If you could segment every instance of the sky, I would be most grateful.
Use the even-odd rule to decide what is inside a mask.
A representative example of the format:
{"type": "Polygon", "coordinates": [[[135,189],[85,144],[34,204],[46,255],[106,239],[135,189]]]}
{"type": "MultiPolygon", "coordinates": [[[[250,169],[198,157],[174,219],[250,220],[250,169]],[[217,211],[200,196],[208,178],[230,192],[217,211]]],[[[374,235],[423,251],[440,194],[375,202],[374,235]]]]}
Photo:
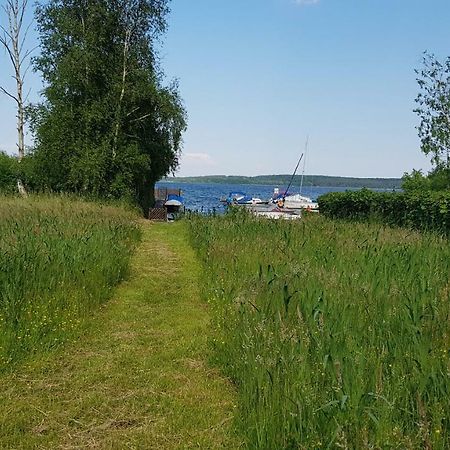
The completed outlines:
{"type": "MultiPolygon", "coordinates": [[[[188,115],[188,129],[184,136],[183,154],[177,176],[222,174],[227,175],[250,175],[291,173],[309,138],[305,170],[307,174],[367,177],[399,177],[414,168],[429,171],[429,159],[422,155],[416,128],[419,119],[413,111],[418,90],[414,68],[420,68],[423,51],[428,50],[441,59],[450,56],[450,0],[172,0],[167,33],[160,51],[161,63],[169,81],[177,78],[188,115]]],[[[15,122],[12,102],[4,96],[0,98],[0,148],[12,153],[15,147],[15,122]]],[[[28,80],[32,91],[29,99],[37,99],[39,87],[38,75],[31,75],[28,80]]],[[[0,82],[9,75],[4,56],[0,51],[0,82]]]]}

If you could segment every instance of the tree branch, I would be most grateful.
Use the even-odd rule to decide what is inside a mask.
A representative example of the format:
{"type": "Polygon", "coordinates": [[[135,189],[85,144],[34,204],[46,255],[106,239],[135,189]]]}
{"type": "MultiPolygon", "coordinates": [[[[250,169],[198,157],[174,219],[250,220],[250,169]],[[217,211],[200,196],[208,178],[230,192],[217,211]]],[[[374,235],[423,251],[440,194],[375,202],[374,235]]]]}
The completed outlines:
{"type": "Polygon", "coordinates": [[[25,60],[38,48],[39,48],[39,45],[34,46],[31,50],[27,50],[24,55],[20,61],[20,65],[22,65],[25,60]]]}
{"type": "Polygon", "coordinates": [[[1,85],[0,87],[0,91],[4,93],[4,94],[8,96],[12,99],[18,104],[19,104],[19,102],[18,98],[9,92],[4,88],[1,85]]]}
{"type": "Polygon", "coordinates": [[[12,51],[10,48],[10,44],[4,35],[4,37],[2,37],[0,35],[0,43],[5,49],[8,54],[10,60],[13,65],[13,66],[16,70],[16,65],[14,56],[13,55],[12,51]]]}
{"type": "Polygon", "coordinates": [[[152,113],[148,113],[150,114],[146,114],[138,118],[132,120],[131,122],[135,122],[143,120],[148,117],[152,115],[152,113]]]}
{"type": "Polygon", "coordinates": [[[27,103],[29,96],[31,92],[31,87],[28,91],[28,93],[27,93],[25,98],[24,101],[25,105],[27,103]]]}
{"type": "MultiPolygon", "coordinates": [[[[3,31],[3,32],[10,41],[13,39],[13,36],[12,36],[10,31],[5,28],[4,26],[0,25],[0,30],[3,31]]],[[[5,40],[6,42],[6,37],[5,40]]]]}

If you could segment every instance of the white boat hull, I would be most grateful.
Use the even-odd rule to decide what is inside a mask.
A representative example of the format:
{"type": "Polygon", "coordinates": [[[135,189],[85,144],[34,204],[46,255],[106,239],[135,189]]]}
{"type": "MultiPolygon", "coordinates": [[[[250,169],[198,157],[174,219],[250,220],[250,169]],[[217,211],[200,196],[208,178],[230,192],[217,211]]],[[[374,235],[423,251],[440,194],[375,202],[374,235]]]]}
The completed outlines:
{"type": "Polygon", "coordinates": [[[299,194],[296,194],[285,197],[283,207],[287,209],[296,209],[317,210],[318,208],[318,203],[314,202],[308,197],[303,196],[299,194]]]}

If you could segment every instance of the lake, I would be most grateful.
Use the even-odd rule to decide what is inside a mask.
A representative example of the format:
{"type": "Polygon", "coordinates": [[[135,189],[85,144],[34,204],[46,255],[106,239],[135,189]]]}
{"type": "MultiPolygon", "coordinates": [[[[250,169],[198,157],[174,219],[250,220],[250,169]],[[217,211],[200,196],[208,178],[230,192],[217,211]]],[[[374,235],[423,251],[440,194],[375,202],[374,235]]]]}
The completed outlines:
{"type": "MultiPolygon", "coordinates": [[[[158,182],[156,187],[165,187],[178,188],[182,190],[185,203],[187,209],[206,212],[215,209],[219,212],[224,210],[224,206],[220,202],[220,198],[228,196],[230,192],[241,191],[252,197],[257,197],[263,199],[267,199],[273,196],[274,185],[235,184],[199,183],[165,182],[158,182]]],[[[330,192],[341,192],[347,190],[352,190],[355,188],[337,187],[318,187],[308,186],[303,188],[302,193],[315,201],[321,195],[330,192]]],[[[291,186],[290,193],[299,193],[299,186],[291,186]]],[[[283,187],[279,186],[281,191],[283,187]]]]}

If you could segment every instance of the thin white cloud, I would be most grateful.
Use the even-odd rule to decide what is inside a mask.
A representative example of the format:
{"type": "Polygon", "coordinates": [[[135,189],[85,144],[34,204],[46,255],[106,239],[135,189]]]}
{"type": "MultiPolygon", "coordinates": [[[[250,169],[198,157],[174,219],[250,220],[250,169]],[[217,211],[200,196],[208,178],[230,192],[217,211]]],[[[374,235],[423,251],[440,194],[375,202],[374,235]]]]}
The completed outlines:
{"type": "Polygon", "coordinates": [[[184,153],[183,155],[184,159],[194,162],[198,162],[210,164],[214,163],[210,155],[206,153],[184,153]]]}
{"type": "Polygon", "coordinates": [[[301,5],[306,6],[318,4],[321,1],[319,0],[294,0],[294,1],[297,5],[301,5]]]}
{"type": "Polygon", "coordinates": [[[205,175],[210,174],[213,169],[217,166],[217,163],[210,154],[202,152],[186,152],[181,155],[179,171],[178,170],[177,176],[192,176],[205,175]]]}

